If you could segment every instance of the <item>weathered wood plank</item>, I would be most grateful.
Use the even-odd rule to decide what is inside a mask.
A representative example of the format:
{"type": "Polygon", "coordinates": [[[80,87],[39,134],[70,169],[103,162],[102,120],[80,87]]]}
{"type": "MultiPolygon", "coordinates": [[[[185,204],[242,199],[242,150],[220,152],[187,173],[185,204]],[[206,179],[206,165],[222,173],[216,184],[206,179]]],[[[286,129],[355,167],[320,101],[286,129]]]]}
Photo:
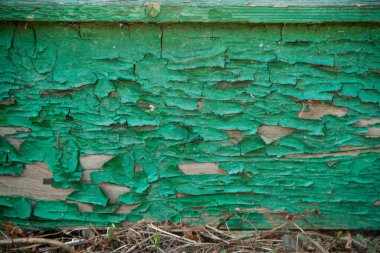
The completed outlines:
{"type": "Polygon", "coordinates": [[[19,1],[1,0],[0,5],[0,20],[39,21],[64,21],[77,22],[100,21],[127,22],[155,22],[159,23],[178,22],[233,22],[256,23],[306,23],[337,22],[380,22],[380,5],[378,1],[307,1],[242,1],[155,1],[151,2],[141,1],[123,1],[119,0],[103,1],[73,1],[69,0],[51,1],[19,1]]]}
{"type": "MultiPolygon", "coordinates": [[[[258,228],[267,228],[282,222],[289,213],[306,213],[316,208],[322,215],[306,217],[317,228],[379,229],[380,163],[379,147],[380,91],[379,58],[380,29],[379,24],[184,24],[57,23],[7,22],[1,24],[0,57],[0,221],[12,220],[19,225],[45,227],[82,225],[106,225],[143,219],[203,222],[217,222],[236,208],[252,210],[248,219],[258,228]],[[45,166],[35,169],[36,162],[45,166]]],[[[247,228],[235,217],[227,222],[230,227],[247,228]]]]}

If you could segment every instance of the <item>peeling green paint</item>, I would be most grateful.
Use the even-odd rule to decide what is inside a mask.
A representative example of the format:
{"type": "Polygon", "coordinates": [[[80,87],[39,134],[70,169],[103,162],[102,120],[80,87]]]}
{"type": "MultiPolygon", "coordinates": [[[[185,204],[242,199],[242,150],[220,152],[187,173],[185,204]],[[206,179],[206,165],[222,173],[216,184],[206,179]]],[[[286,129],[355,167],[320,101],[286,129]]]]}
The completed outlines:
{"type": "Polygon", "coordinates": [[[10,219],[17,218],[26,219],[30,218],[32,210],[32,203],[27,199],[21,196],[17,196],[7,197],[1,196],[0,199],[0,212],[2,219],[10,219]]]}
{"type": "MultiPolygon", "coordinates": [[[[146,219],[179,221],[183,219],[193,224],[220,220],[237,208],[254,208],[248,218],[258,228],[267,228],[284,219],[284,211],[301,213],[316,208],[322,213],[319,217],[311,216],[309,221],[317,228],[379,229],[380,219],[379,137],[365,137],[370,127],[378,127],[378,122],[366,125],[355,124],[360,120],[380,118],[379,95],[380,27],[376,24],[327,24],[321,25],[259,24],[136,24],[92,23],[70,24],[48,23],[2,23],[0,29],[0,130],[5,127],[24,127],[31,131],[6,133],[0,139],[0,175],[21,176],[25,164],[45,161],[53,175],[52,179],[40,179],[58,189],[73,189],[64,200],[35,199],[25,196],[0,196],[0,220],[11,220],[23,226],[46,227],[92,224],[101,225],[146,219]],[[178,166],[187,163],[215,163],[229,174],[186,175],[178,166]],[[80,158],[86,155],[114,155],[101,168],[89,171],[81,165],[80,158]],[[292,131],[275,139],[259,131],[264,126],[279,126],[292,131]],[[115,203],[103,183],[129,188],[130,192],[123,191],[115,203]],[[120,204],[137,206],[129,213],[117,213],[120,204]],[[78,203],[90,205],[94,211],[80,211],[78,203]],[[24,140],[18,150],[12,146],[12,139],[24,140]],[[320,115],[312,116],[316,109],[320,115]]],[[[248,228],[235,217],[228,223],[231,227],[248,228]]]]}
{"type": "Polygon", "coordinates": [[[107,195],[103,192],[99,186],[95,184],[86,184],[82,183],[82,184],[72,187],[77,190],[75,191],[69,195],[67,199],[69,200],[73,200],[81,202],[90,203],[99,205],[103,206],[107,205],[108,199],[107,195]]]}

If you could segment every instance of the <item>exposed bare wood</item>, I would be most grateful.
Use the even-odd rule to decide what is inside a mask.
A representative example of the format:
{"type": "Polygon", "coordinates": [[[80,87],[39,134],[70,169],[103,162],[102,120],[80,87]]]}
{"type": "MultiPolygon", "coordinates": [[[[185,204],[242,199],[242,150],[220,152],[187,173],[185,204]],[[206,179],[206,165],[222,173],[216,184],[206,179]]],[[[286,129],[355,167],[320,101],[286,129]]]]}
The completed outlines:
{"type": "Polygon", "coordinates": [[[375,138],[380,137],[380,127],[370,127],[369,126],[368,131],[365,135],[367,137],[371,138],[375,138]]]}
{"type": "Polygon", "coordinates": [[[4,137],[16,150],[20,150],[20,146],[25,139],[26,138],[16,138],[12,136],[21,133],[31,132],[31,130],[27,128],[23,127],[0,127],[0,136],[4,137]]]}
{"type": "Polygon", "coordinates": [[[83,169],[82,172],[81,182],[91,182],[91,178],[90,174],[93,172],[97,171],[101,171],[98,169],[83,169]]]}
{"type": "Polygon", "coordinates": [[[203,103],[202,99],[201,101],[200,99],[197,104],[197,109],[200,113],[202,111],[203,103]]]}
{"type": "Polygon", "coordinates": [[[260,134],[263,141],[267,144],[269,144],[276,140],[288,135],[294,132],[296,130],[292,128],[290,128],[279,126],[267,126],[263,125],[265,126],[260,126],[258,130],[258,134],[260,134]]]}
{"type": "Polygon", "coordinates": [[[242,134],[241,136],[241,131],[237,130],[227,130],[226,132],[229,138],[228,142],[230,146],[231,145],[235,145],[239,143],[243,138],[242,134]]]}
{"type": "Polygon", "coordinates": [[[53,175],[46,164],[41,162],[37,162],[37,163],[26,165],[21,176],[17,177],[11,176],[0,176],[0,191],[2,196],[6,196],[19,195],[31,197],[37,199],[65,200],[69,194],[73,192],[73,189],[58,189],[49,184],[44,184],[42,180],[52,178],[53,175]]]}
{"type": "Polygon", "coordinates": [[[25,127],[0,127],[0,136],[5,136],[12,135],[23,132],[30,132],[31,130],[25,127]]]}
{"type": "Polygon", "coordinates": [[[101,155],[89,155],[81,156],[80,159],[80,163],[83,169],[86,170],[97,169],[101,169],[104,164],[113,158],[115,157],[111,155],[105,155],[99,154],[101,155]]]}
{"type": "Polygon", "coordinates": [[[380,118],[371,118],[367,119],[361,119],[357,121],[354,125],[363,127],[371,125],[380,123],[380,118]]]}
{"type": "Polygon", "coordinates": [[[9,137],[5,137],[5,138],[17,151],[19,150],[21,145],[23,141],[25,141],[26,138],[17,138],[9,137]]]}
{"type": "Polygon", "coordinates": [[[135,172],[141,171],[144,171],[143,167],[138,163],[135,163],[135,168],[134,166],[135,172]]]}
{"type": "Polygon", "coordinates": [[[91,180],[90,174],[95,171],[97,171],[101,170],[101,169],[105,163],[112,159],[115,156],[109,155],[104,155],[102,154],[98,155],[89,155],[81,156],[80,159],[80,163],[83,169],[82,172],[81,182],[90,182],[91,180]]]}
{"type": "Polygon", "coordinates": [[[304,158],[318,158],[330,156],[332,157],[343,156],[356,156],[362,153],[370,152],[374,152],[379,153],[380,151],[380,146],[377,146],[375,147],[364,149],[361,147],[357,147],[356,150],[354,146],[353,149],[349,150],[350,149],[344,149],[343,147],[343,151],[333,152],[326,152],[310,154],[296,154],[288,155],[285,157],[304,158]]]}
{"type": "Polygon", "coordinates": [[[338,148],[340,149],[338,150],[343,151],[353,151],[365,149],[369,149],[372,147],[366,146],[342,146],[338,148]]]}
{"type": "Polygon", "coordinates": [[[177,192],[176,195],[177,198],[187,197],[188,196],[192,196],[190,195],[179,192],[177,192]]]}
{"type": "Polygon", "coordinates": [[[81,213],[82,212],[92,212],[94,208],[94,206],[92,204],[86,203],[75,201],[68,200],[67,202],[69,203],[73,203],[77,205],[81,213]]]}
{"type": "Polygon", "coordinates": [[[206,174],[227,174],[227,172],[219,167],[219,165],[215,163],[188,163],[184,164],[179,164],[178,166],[181,171],[185,174],[187,175],[206,174]]]}
{"type": "Polygon", "coordinates": [[[325,104],[321,102],[316,101],[310,101],[307,108],[308,108],[307,112],[305,109],[302,113],[298,113],[300,118],[309,119],[321,119],[323,116],[328,115],[333,115],[339,117],[341,117],[347,114],[348,110],[347,108],[343,107],[338,107],[333,105],[325,104]]]}
{"type": "Polygon", "coordinates": [[[127,187],[123,186],[119,186],[111,183],[101,183],[100,186],[109,197],[111,202],[118,202],[118,200],[119,196],[132,191],[131,190],[131,189],[127,187]]]}
{"type": "Polygon", "coordinates": [[[140,204],[128,205],[123,204],[113,213],[122,213],[126,214],[130,213],[133,209],[137,208],[140,204]]]}

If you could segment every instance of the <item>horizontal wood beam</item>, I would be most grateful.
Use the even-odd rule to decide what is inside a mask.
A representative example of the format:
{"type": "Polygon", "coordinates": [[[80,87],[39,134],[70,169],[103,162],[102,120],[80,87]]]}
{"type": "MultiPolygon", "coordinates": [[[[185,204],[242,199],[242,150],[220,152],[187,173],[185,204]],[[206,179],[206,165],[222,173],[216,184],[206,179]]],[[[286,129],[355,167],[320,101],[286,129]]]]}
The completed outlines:
{"type": "Polygon", "coordinates": [[[217,1],[213,0],[205,1],[173,1],[160,1],[154,2],[140,1],[126,1],[116,0],[106,1],[102,0],[90,1],[57,0],[53,1],[22,1],[6,0],[0,2],[0,20],[7,21],[53,21],[86,22],[96,21],[107,22],[153,22],[157,23],[198,22],[230,22],[253,23],[312,23],[335,22],[380,22],[380,1],[337,1],[266,1],[260,0],[252,2],[240,0],[236,1],[217,1]]]}

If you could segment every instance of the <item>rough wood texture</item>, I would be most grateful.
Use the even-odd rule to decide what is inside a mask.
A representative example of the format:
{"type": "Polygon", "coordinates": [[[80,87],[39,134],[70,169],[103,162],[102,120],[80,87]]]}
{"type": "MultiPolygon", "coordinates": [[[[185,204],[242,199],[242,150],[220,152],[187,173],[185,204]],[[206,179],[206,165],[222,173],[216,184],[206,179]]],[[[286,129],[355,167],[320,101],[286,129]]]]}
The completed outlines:
{"type": "Polygon", "coordinates": [[[0,176],[0,194],[3,196],[7,196],[20,195],[37,199],[64,200],[66,200],[69,194],[73,193],[73,189],[58,189],[48,184],[44,184],[44,179],[50,179],[53,175],[50,171],[48,166],[43,163],[36,163],[34,164],[27,164],[21,175],[17,177],[13,176],[0,176]]]}
{"type": "Polygon", "coordinates": [[[178,166],[181,171],[186,175],[209,174],[226,174],[228,173],[224,170],[219,168],[218,164],[212,163],[187,163],[185,164],[179,164],[178,166]]]}
{"type": "Polygon", "coordinates": [[[245,0],[231,1],[227,0],[189,1],[185,0],[147,1],[97,0],[93,1],[59,0],[52,1],[12,0],[1,0],[0,5],[0,20],[39,21],[70,21],[74,22],[101,21],[128,22],[232,22],[259,23],[288,23],[351,22],[380,22],[380,3],[375,0],[360,1],[352,0],[317,1],[299,0],[275,1],[261,0],[249,1],[245,0]]]}
{"type": "MultiPolygon", "coordinates": [[[[380,229],[380,173],[379,140],[380,96],[380,28],[378,24],[271,25],[247,24],[128,24],[108,23],[84,24],[30,23],[2,23],[0,31],[0,171],[1,175],[0,220],[11,220],[21,225],[42,227],[84,225],[103,225],[145,219],[202,222],[210,221],[219,222],[236,208],[253,210],[248,219],[258,228],[268,228],[283,221],[289,212],[303,213],[317,208],[321,215],[306,217],[317,228],[380,229]],[[36,167],[35,162],[47,163],[50,171],[36,167]]],[[[247,228],[235,217],[227,222],[230,227],[247,228]]]]}

